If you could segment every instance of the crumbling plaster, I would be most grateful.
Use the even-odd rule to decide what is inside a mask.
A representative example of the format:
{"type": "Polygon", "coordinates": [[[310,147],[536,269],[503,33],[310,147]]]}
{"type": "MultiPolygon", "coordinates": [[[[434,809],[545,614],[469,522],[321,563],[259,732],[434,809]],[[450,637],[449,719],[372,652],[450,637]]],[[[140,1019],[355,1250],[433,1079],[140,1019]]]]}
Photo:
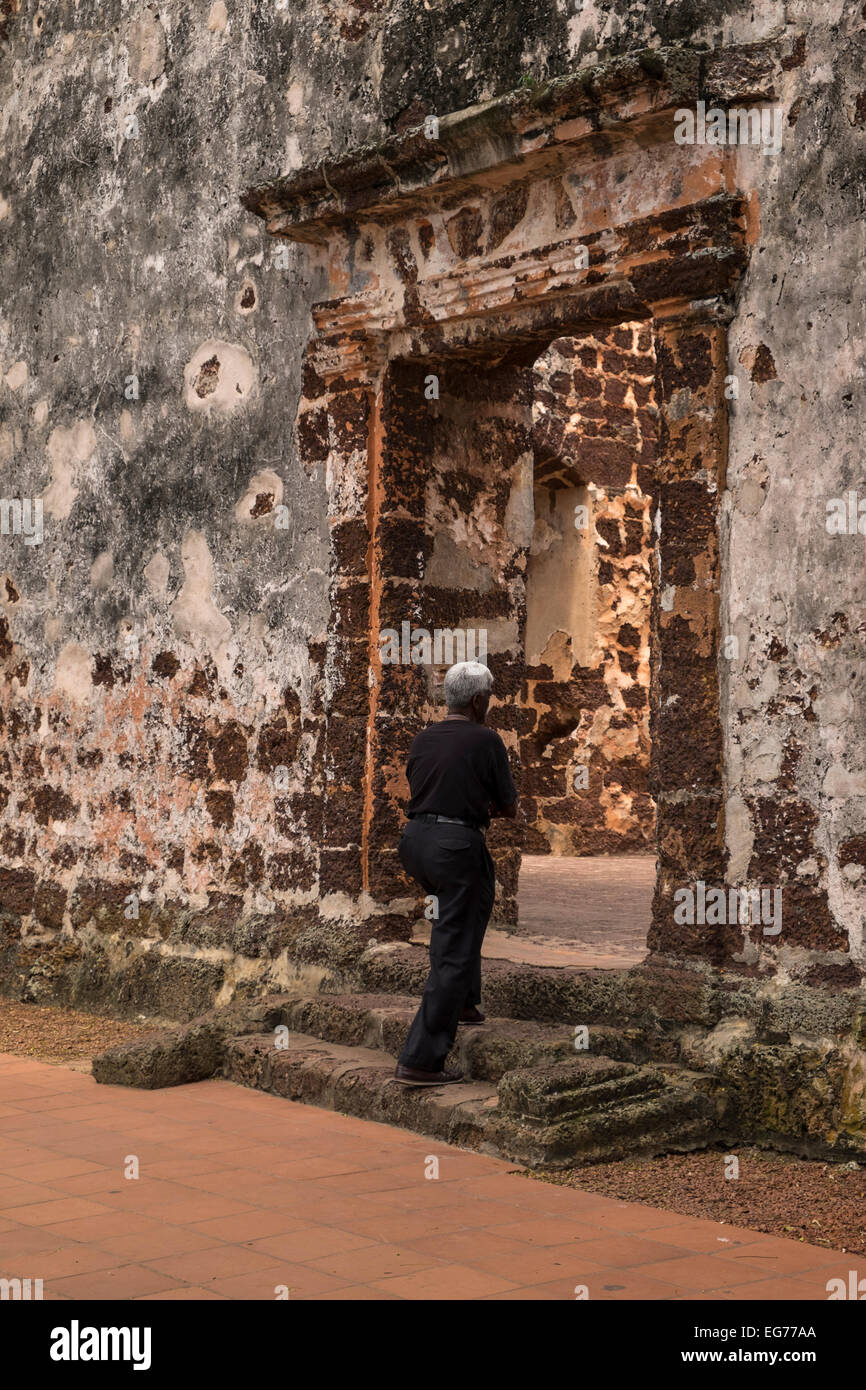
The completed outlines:
{"type": "MultiPolygon", "coordinates": [[[[863,311],[857,272],[863,262],[864,8],[834,0],[724,4],[709,20],[690,3],[448,4],[219,3],[185,7],[62,0],[41,12],[28,0],[3,21],[0,219],[0,449],[5,496],[43,498],[47,533],[42,546],[2,537],[4,806],[1,839],[7,929],[71,934],[96,920],[85,887],[98,876],[127,891],[141,884],[163,912],[162,933],[209,900],[208,940],[230,942],[237,918],[261,923],[314,899],[315,815],[297,820],[303,796],[315,797],[317,716],[327,605],[326,468],[299,466],[292,434],[311,307],[325,293],[325,264],[289,245],[280,264],[260,224],[239,206],[240,188],[572,66],[652,44],[710,47],[776,38],[786,56],[777,92],[785,120],[782,154],[733,151],[726,177],[750,199],[752,254],[729,328],[729,372],[739,387],[728,408],[728,479],[722,502],[723,633],[738,637],[737,654],[720,662],[730,862],[757,882],[781,876],[797,889],[796,937],[781,946],[780,968],[801,974],[832,938],[861,961],[866,845],[863,538],[827,535],[824,503],[862,485],[863,311]],[[245,384],[224,409],[189,409],[202,368],[216,355],[223,344],[245,384]],[[260,524],[258,474],[280,479],[292,506],[288,530],[260,524]],[[274,796],[273,771],[287,761],[292,812],[274,796]],[[244,498],[254,526],[237,517],[244,498]]],[[[611,184],[597,189],[598,223],[640,215],[689,158],[672,147],[666,164],[630,151],[611,184]]],[[[378,273],[375,246],[367,263],[350,266],[342,292],[378,273]]],[[[112,932],[132,930],[102,904],[112,932]]],[[[539,236],[552,209],[536,207],[539,236]]]]}

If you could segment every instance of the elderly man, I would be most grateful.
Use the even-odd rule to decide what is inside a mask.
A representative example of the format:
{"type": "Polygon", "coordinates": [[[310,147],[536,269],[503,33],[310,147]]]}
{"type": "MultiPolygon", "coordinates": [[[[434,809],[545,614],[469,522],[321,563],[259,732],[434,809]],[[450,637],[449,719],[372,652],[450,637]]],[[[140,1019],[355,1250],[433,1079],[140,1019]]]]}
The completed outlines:
{"type": "Polygon", "coordinates": [[[406,1084],[437,1085],[461,1081],[462,1072],[443,1070],[460,1023],[483,1023],[484,1016],[477,1007],[481,996],[481,946],[493,904],[495,887],[494,866],[483,836],[492,815],[516,818],[517,795],[509,768],[506,749],[498,733],[484,726],[493,683],[489,668],[477,662],[462,662],[450,668],[445,679],[446,717],[415,735],[406,765],[411,797],[399,851],[404,868],[433,899],[434,907],[430,949],[430,970],[419,1008],[398,1061],[395,1077],[406,1084]]]}

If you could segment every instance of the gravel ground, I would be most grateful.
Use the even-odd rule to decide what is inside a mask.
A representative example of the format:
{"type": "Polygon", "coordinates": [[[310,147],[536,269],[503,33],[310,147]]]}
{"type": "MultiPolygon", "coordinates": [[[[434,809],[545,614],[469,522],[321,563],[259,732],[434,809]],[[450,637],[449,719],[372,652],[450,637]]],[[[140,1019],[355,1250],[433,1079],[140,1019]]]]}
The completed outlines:
{"type": "Polygon", "coordinates": [[[73,1067],[79,1070],[88,1070],[93,1056],[109,1047],[134,1038],[139,1034],[153,1029],[153,1021],[132,1022],[120,1021],[84,1013],[78,1010],[32,1004],[0,999],[0,1052],[73,1067]]]}
{"type": "Polygon", "coordinates": [[[856,1167],[804,1159],[750,1148],[734,1150],[739,1160],[739,1178],[725,1179],[725,1151],[713,1150],[610,1163],[549,1175],[547,1179],[605,1195],[788,1238],[859,1254],[866,1254],[866,1165],[856,1167]]]}

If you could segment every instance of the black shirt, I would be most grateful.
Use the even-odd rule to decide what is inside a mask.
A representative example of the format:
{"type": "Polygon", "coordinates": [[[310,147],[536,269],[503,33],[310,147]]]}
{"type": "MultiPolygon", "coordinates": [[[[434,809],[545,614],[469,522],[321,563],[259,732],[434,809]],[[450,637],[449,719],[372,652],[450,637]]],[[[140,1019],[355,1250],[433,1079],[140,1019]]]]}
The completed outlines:
{"type": "Polygon", "coordinates": [[[510,772],[505,745],[498,734],[484,725],[461,719],[447,719],[428,727],[416,735],[410,749],[406,770],[410,788],[409,816],[432,813],[468,820],[485,827],[489,825],[491,803],[498,807],[504,807],[517,801],[517,794],[510,772]]]}

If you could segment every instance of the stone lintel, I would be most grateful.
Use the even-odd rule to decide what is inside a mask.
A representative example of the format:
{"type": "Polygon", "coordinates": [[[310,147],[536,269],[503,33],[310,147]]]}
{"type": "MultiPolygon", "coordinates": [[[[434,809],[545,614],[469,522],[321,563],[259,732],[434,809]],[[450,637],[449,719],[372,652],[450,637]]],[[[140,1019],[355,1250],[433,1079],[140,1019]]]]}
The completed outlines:
{"type": "Polygon", "coordinates": [[[341,158],[301,169],[247,191],[242,202],[251,211],[265,219],[269,234],[301,242],[325,244],[334,228],[361,221],[391,222],[468,191],[555,171],[563,161],[574,158],[575,146],[588,143],[608,154],[624,139],[670,139],[675,109],[708,97],[722,105],[773,98],[781,65],[776,43],[767,43],[720,50],[704,55],[674,47],[625,55],[532,87],[523,87],[461,111],[440,116],[437,139],[428,138],[422,126],[351,151],[341,158]]]}

